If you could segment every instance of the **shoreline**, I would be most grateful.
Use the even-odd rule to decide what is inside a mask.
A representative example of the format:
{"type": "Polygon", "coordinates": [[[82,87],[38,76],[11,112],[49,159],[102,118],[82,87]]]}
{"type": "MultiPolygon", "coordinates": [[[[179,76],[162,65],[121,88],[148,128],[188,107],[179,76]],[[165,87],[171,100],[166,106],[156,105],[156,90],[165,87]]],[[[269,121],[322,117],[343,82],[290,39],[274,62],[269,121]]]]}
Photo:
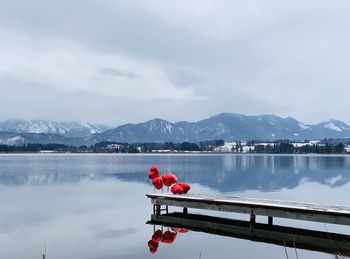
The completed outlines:
{"type": "Polygon", "coordinates": [[[25,155],[32,156],[36,156],[34,155],[41,156],[249,156],[253,157],[266,156],[284,156],[307,157],[350,157],[350,154],[319,154],[315,153],[301,154],[291,154],[285,153],[281,154],[265,153],[236,153],[210,152],[212,153],[206,152],[200,152],[196,153],[194,152],[160,153],[82,153],[84,152],[78,153],[66,153],[54,152],[50,153],[28,152],[23,153],[0,153],[0,156],[27,156],[25,155]]]}

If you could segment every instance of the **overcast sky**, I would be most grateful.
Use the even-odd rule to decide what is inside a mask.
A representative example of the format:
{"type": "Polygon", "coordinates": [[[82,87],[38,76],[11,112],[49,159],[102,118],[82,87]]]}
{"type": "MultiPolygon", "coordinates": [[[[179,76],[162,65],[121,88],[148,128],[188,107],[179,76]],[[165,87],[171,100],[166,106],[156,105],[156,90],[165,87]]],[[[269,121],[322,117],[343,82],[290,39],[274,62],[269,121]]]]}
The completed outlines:
{"type": "Polygon", "coordinates": [[[158,117],[173,121],[184,120],[195,121],[222,112],[231,112],[247,114],[274,114],[284,117],[292,116],[306,123],[314,123],[331,118],[341,119],[350,124],[349,108],[350,98],[350,1],[325,0],[283,1],[278,0],[210,1],[169,1],[63,0],[58,1],[40,0],[0,0],[0,120],[14,118],[88,121],[113,125],[129,122],[138,122],[158,117]]]}

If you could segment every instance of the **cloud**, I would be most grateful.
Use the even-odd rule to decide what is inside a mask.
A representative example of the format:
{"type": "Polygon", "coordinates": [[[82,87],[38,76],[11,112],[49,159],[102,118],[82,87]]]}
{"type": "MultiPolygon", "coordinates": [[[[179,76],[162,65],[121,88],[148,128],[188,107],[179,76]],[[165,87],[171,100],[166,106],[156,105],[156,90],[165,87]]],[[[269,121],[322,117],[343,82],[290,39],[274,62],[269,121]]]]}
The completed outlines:
{"type": "Polygon", "coordinates": [[[185,99],[190,100],[198,97],[192,94],[191,89],[179,89],[170,82],[161,67],[155,64],[145,61],[141,61],[115,54],[109,55],[88,49],[75,41],[61,40],[42,42],[38,46],[25,37],[12,38],[6,34],[8,41],[0,43],[0,58],[2,62],[0,65],[0,74],[9,76],[23,82],[31,82],[39,84],[45,84],[49,87],[68,92],[85,92],[114,97],[119,97],[149,100],[160,99],[185,99]],[[19,42],[19,38],[26,43],[24,48],[19,42]]]}
{"type": "Polygon", "coordinates": [[[172,67],[166,70],[167,75],[170,82],[174,85],[181,88],[192,87],[203,83],[203,79],[200,76],[190,72],[182,68],[172,67]]]}
{"type": "Polygon", "coordinates": [[[113,68],[104,68],[99,70],[101,73],[113,76],[120,77],[125,77],[131,79],[135,79],[139,77],[137,74],[132,72],[126,71],[121,70],[113,68]]]}
{"type": "MultiPolygon", "coordinates": [[[[222,111],[254,114],[271,113],[282,116],[293,116],[307,123],[314,123],[331,117],[348,121],[347,108],[350,78],[347,71],[350,58],[349,44],[350,37],[346,32],[350,22],[348,14],[350,4],[346,1],[288,1],[282,3],[276,0],[258,1],[157,1],[70,1],[64,0],[53,3],[42,0],[26,2],[15,0],[4,0],[0,12],[0,77],[3,83],[0,87],[1,91],[6,87],[7,91],[16,85],[17,92],[8,93],[25,100],[25,85],[39,85],[42,91],[35,93],[49,100],[52,93],[74,103],[85,103],[98,108],[107,123],[114,123],[159,117],[175,120],[197,120],[222,111]],[[134,105],[142,107],[142,111],[130,108],[134,105]]],[[[40,117],[45,113],[26,107],[17,102],[16,114],[21,117],[40,117]]],[[[95,116],[82,109],[75,109],[75,119],[87,118],[91,121],[101,120],[101,115],[95,116]]],[[[56,108],[55,113],[47,111],[44,117],[58,118],[73,116],[56,108]]]]}

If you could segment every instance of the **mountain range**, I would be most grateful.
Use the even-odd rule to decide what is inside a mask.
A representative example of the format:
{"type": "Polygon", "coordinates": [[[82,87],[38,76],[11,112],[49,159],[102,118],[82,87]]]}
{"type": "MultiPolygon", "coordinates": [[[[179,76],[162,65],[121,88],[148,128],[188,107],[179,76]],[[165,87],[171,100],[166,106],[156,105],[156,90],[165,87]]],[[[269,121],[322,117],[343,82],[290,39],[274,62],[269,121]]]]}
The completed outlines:
{"type": "Polygon", "coordinates": [[[181,142],[185,141],[194,142],[216,139],[223,139],[227,141],[234,140],[268,140],[270,141],[284,139],[297,140],[319,140],[327,138],[350,138],[350,126],[343,122],[338,120],[330,120],[312,125],[305,124],[291,117],[283,118],[273,115],[262,115],[252,116],[230,113],[222,113],[215,116],[195,122],[190,122],[182,121],[174,123],[160,119],[154,119],[143,123],[127,124],[111,129],[104,125],[84,124],[73,122],[33,121],[23,121],[13,120],[0,123],[0,143],[6,144],[17,145],[27,143],[59,143],[71,145],[89,145],[103,141],[126,142],[130,143],[143,142],[181,142]]]}
{"type": "Polygon", "coordinates": [[[97,133],[101,133],[111,128],[105,125],[85,123],[73,122],[62,122],[43,120],[28,120],[30,121],[22,120],[8,120],[0,123],[0,131],[5,132],[20,133],[53,134],[58,134],[68,138],[81,137],[85,137],[97,133]]]}
{"type": "Polygon", "coordinates": [[[308,125],[298,121],[292,117],[284,118],[272,115],[249,116],[240,114],[228,113],[222,113],[215,116],[196,122],[189,122],[183,121],[175,123],[160,119],[154,119],[143,123],[133,124],[126,124],[99,134],[95,134],[88,138],[96,142],[108,140],[113,141],[138,142],[165,142],[170,141],[175,142],[190,141],[195,142],[214,139],[235,140],[270,140],[270,141],[283,139],[298,140],[303,140],[307,139],[318,140],[326,138],[346,138],[350,137],[350,126],[343,122],[338,120],[331,120],[314,125],[308,125]]]}

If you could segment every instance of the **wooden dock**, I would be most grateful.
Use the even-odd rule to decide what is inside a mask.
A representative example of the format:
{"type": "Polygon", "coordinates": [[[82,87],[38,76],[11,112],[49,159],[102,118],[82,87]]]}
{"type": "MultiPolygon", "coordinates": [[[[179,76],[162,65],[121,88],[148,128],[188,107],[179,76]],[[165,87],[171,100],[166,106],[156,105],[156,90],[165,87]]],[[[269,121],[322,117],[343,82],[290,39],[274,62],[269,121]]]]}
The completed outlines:
{"type": "Polygon", "coordinates": [[[158,225],[168,227],[184,228],[193,231],[248,240],[256,242],[260,242],[298,249],[302,249],[327,253],[343,257],[350,256],[350,236],[342,234],[330,233],[326,231],[320,231],[310,230],[265,224],[257,223],[252,231],[250,222],[202,215],[178,213],[171,213],[162,215],[152,215],[150,220],[146,224],[158,225]]]}
{"type": "Polygon", "coordinates": [[[154,215],[160,215],[164,211],[168,212],[168,206],[182,207],[185,214],[189,208],[220,211],[240,213],[245,213],[250,215],[250,222],[255,224],[255,215],[268,216],[268,223],[272,226],[274,217],[310,221],[337,224],[346,225],[350,225],[350,206],[318,204],[275,200],[234,197],[226,197],[224,196],[218,197],[188,194],[184,195],[162,194],[155,193],[145,195],[152,200],[151,201],[154,206],[154,215]]]}

